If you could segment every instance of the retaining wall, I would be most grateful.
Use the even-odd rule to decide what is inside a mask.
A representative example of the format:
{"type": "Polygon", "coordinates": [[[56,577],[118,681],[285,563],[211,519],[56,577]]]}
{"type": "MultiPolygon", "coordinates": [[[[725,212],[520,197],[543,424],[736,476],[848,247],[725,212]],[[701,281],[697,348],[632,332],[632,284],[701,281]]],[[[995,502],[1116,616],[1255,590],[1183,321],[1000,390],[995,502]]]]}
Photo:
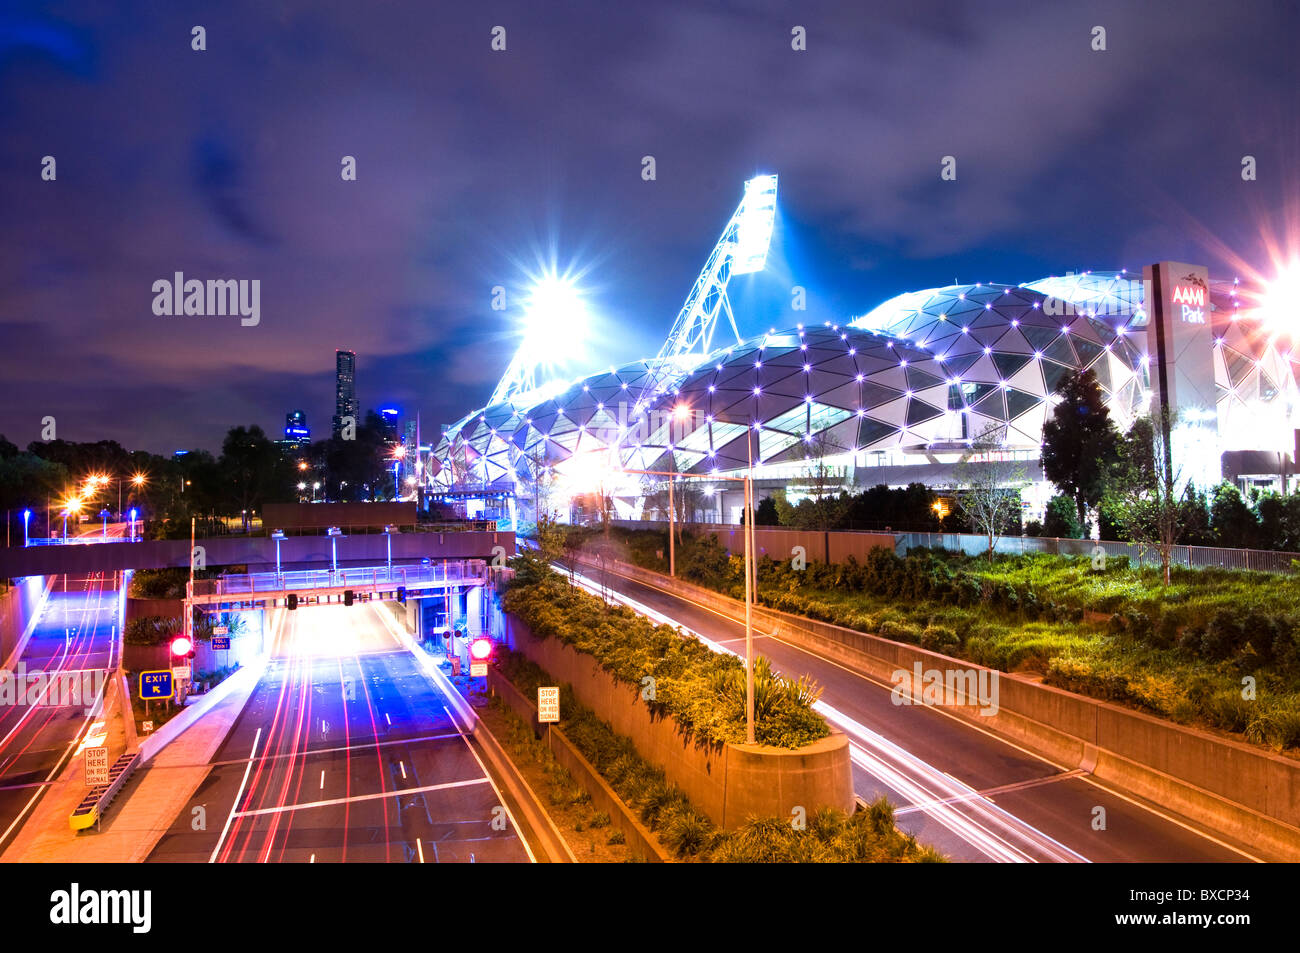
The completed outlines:
{"type": "Polygon", "coordinates": [[[825,806],[852,812],[855,805],[847,736],[837,733],[796,750],[757,745],[706,745],[687,739],[672,717],[654,715],[634,687],[616,682],[591,656],[580,653],[556,638],[538,639],[524,623],[507,613],[505,641],[560,681],[571,685],[578,700],[611,724],[614,731],[631,739],[641,757],[663,769],[669,779],[680,787],[694,805],[724,829],[735,829],[753,817],[790,817],[797,806],[810,814],[825,806]]]}
{"type": "Polygon", "coordinates": [[[652,862],[665,862],[670,859],[651,831],[641,823],[598,771],[581,753],[557,726],[542,726],[537,720],[536,705],[525,697],[518,689],[494,668],[489,668],[488,683],[490,690],[500,696],[518,716],[531,725],[536,733],[544,737],[557,762],[567,770],[591,796],[593,807],[609,815],[613,829],[621,831],[633,856],[652,862]]]}
{"type": "Polygon", "coordinates": [[[0,597],[0,667],[4,666],[21,642],[45,596],[47,579],[43,576],[28,576],[15,579],[0,597]]]}

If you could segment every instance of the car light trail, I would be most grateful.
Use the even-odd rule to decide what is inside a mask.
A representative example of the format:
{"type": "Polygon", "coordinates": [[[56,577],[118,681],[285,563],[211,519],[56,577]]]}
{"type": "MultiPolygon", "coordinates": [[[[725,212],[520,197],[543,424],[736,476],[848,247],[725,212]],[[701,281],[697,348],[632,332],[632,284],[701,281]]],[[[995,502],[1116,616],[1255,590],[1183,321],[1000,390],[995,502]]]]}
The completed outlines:
{"type": "MultiPolygon", "coordinates": [[[[850,738],[850,752],[853,763],[867,774],[911,800],[911,810],[919,810],[993,860],[1005,862],[1033,862],[1039,859],[1027,847],[1054,862],[1089,862],[1084,857],[989,801],[986,797],[821,701],[813,707],[850,738]]],[[[610,597],[655,621],[677,628],[695,637],[714,651],[740,657],[737,653],[644,604],[607,588],[610,597]]],[[[574,580],[592,594],[603,598],[601,587],[583,575],[575,573],[574,580]]]]}

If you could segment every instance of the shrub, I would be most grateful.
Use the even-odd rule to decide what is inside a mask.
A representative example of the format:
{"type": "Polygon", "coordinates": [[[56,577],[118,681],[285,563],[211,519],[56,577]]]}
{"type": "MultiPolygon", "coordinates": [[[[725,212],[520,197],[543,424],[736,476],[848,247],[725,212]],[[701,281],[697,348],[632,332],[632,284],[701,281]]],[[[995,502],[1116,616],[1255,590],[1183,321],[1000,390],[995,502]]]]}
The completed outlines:
{"type": "Polygon", "coordinates": [[[928,650],[946,654],[960,647],[961,641],[956,632],[947,627],[930,625],[920,635],[920,643],[922,647],[928,650]]]}
{"type": "MultiPolygon", "coordinates": [[[[517,577],[503,598],[503,608],[520,618],[540,638],[554,637],[593,657],[614,679],[641,691],[643,678],[650,676],[656,680],[656,696],[650,708],[672,716],[688,736],[710,745],[745,741],[744,669],[740,658],[715,653],[696,639],[668,626],[657,625],[624,607],[610,608],[601,600],[573,586],[539,560],[527,556],[516,559],[517,577]]],[[[792,681],[777,676],[763,659],[756,668],[756,688],[762,688],[761,703],[756,704],[755,731],[758,743],[795,748],[829,735],[829,727],[811,707],[819,691],[807,680],[792,681]]],[[[831,622],[835,614],[832,606],[822,604],[820,611],[831,622]]]]}

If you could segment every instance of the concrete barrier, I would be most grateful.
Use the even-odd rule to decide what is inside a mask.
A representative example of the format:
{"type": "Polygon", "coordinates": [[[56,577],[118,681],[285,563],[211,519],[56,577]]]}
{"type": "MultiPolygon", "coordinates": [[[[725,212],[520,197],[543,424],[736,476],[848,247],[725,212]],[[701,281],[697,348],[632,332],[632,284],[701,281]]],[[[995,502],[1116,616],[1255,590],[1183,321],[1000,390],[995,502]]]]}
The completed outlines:
{"type": "MultiPolygon", "coordinates": [[[[1300,759],[1255,747],[1227,737],[1173,723],[1148,714],[999,672],[998,713],[983,716],[970,704],[945,705],[945,710],[1035,751],[1064,766],[1085,768],[1095,777],[1223,833],[1277,859],[1300,860],[1300,759]]],[[[917,662],[925,669],[989,671],[993,670],[904,643],[767,608],[754,607],[754,624],[762,631],[888,683],[897,670],[910,671],[917,662]]],[[[744,620],[744,602],[622,562],[614,572],[689,599],[738,621],[744,620]]]]}
{"type": "MultiPolygon", "coordinates": [[[[590,796],[593,807],[608,814],[613,828],[623,833],[626,844],[634,857],[652,862],[669,862],[671,858],[650,830],[644,826],[598,771],[557,726],[550,726],[544,733],[548,747],[558,763],[567,770],[590,796]]],[[[494,668],[489,668],[488,688],[500,697],[521,719],[533,726],[535,733],[543,729],[538,722],[536,706],[494,668]]]]}
{"type": "Polygon", "coordinates": [[[837,733],[796,750],[759,745],[711,745],[689,738],[672,718],[653,713],[633,687],[618,682],[592,657],[578,652],[557,638],[537,638],[526,624],[506,613],[506,641],[561,682],[570,684],[578,700],[609,722],[614,731],[631,739],[641,757],[663,769],[669,780],[678,785],[694,805],[723,829],[735,829],[754,817],[791,817],[797,807],[811,814],[824,806],[852,812],[855,804],[847,736],[837,733]]]}

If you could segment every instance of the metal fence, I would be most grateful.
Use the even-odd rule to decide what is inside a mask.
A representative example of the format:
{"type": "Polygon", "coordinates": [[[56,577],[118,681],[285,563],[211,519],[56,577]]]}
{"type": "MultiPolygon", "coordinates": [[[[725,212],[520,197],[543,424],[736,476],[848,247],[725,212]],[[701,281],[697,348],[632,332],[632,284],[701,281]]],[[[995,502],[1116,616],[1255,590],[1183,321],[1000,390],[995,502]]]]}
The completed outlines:
{"type": "MultiPolygon", "coordinates": [[[[1014,555],[1037,553],[1083,557],[1091,557],[1102,552],[1106,557],[1127,556],[1135,566],[1160,566],[1160,553],[1154,547],[1125,542],[1079,539],[1007,536],[995,539],[995,552],[1014,555]]],[[[1294,560],[1300,559],[1300,553],[1178,545],[1171,549],[1171,565],[1189,568],[1220,568],[1285,573],[1295,572],[1294,560]]],[[[902,556],[912,548],[933,547],[975,555],[985,554],[988,549],[988,538],[982,535],[926,533],[896,533],[895,552],[902,556]]]]}
{"type": "MultiPolygon", "coordinates": [[[[1160,553],[1154,548],[1133,543],[1079,539],[1012,536],[1002,536],[995,539],[995,553],[1012,555],[1041,553],[1092,558],[1099,548],[1107,557],[1127,556],[1135,566],[1160,566],[1160,553]]],[[[1171,565],[1189,568],[1219,568],[1281,573],[1295,572],[1300,553],[1216,547],[1177,545],[1171,551],[1171,565]]],[[[915,548],[940,548],[969,555],[982,555],[989,549],[986,535],[916,532],[893,533],[896,553],[900,556],[915,548]]],[[[615,525],[631,529],[666,529],[668,521],[614,521],[615,525]]],[[[736,529],[732,524],[687,524],[691,530],[710,532],[736,529]]],[[[759,531],[784,530],[792,533],[800,531],[790,527],[758,526],[759,531]]],[[[833,530],[830,535],[858,534],[862,531],[833,530]]]]}
{"type": "Polygon", "coordinates": [[[217,579],[194,580],[193,595],[199,597],[283,592],[289,590],[309,590],[354,587],[358,588],[401,587],[412,589],[424,586],[439,586],[451,582],[481,582],[485,575],[485,563],[481,560],[449,561],[446,565],[345,568],[337,570],[307,570],[228,575],[217,579]]]}

